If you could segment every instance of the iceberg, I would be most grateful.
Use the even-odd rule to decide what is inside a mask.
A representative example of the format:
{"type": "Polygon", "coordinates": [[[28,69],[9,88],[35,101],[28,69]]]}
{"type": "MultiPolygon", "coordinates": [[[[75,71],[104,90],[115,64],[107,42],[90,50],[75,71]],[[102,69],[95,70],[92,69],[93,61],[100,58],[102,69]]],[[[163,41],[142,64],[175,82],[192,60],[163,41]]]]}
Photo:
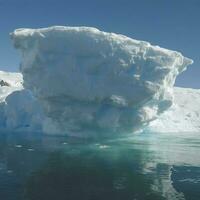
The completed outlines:
{"type": "Polygon", "coordinates": [[[48,133],[69,134],[67,135],[94,134],[95,131],[102,134],[123,133],[129,133],[143,128],[156,119],[173,105],[173,87],[176,77],[187,68],[188,65],[192,64],[192,60],[185,57],[180,53],[162,48],[158,46],[154,46],[147,42],[135,40],[122,35],[111,33],[106,33],[95,28],[85,27],[72,27],[54,26],[54,27],[35,29],[17,29],[11,35],[15,47],[21,51],[22,55],[22,59],[20,69],[23,75],[24,83],[24,87],[32,92],[44,111],[46,118],[43,125],[43,130],[48,133]]]}

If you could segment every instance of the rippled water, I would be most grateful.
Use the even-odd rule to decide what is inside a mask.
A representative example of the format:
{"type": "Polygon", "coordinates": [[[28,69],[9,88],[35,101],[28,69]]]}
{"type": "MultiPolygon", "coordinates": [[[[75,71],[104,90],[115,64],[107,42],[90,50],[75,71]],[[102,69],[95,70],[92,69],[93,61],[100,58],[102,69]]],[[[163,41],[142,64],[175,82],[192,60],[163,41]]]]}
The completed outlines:
{"type": "Polygon", "coordinates": [[[161,134],[157,133],[151,134],[146,133],[136,134],[130,137],[96,141],[89,141],[85,139],[77,139],[62,137],[57,137],[43,136],[38,134],[12,133],[0,133],[0,199],[5,200],[107,200],[140,200],[177,199],[200,200],[200,134],[187,133],[173,134],[161,134]]]}

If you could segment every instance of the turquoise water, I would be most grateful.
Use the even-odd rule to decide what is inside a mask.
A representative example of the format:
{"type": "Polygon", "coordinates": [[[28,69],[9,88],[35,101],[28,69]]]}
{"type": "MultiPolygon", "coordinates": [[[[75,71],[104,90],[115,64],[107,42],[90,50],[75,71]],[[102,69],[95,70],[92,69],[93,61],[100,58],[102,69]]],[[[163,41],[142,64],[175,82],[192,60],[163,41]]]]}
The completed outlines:
{"type": "Polygon", "coordinates": [[[43,136],[39,134],[11,133],[0,133],[0,199],[5,200],[107,200],[148,200],[177,199],[200,200],[200,134],[188,133],[173,134],[149,133],[136,134],[130,137],[95,141],[84,139],[80,139],[60,137],[43,136]]]}

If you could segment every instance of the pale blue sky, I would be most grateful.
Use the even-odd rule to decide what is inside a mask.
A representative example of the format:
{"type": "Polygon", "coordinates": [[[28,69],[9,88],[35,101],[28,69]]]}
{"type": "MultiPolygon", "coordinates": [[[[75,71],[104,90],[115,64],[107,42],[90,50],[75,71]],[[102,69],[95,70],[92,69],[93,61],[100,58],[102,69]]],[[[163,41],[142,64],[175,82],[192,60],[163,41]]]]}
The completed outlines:
{"type": "Polygon", "coordinates": [[[195,63],[177,79],[176,85],[180,86],[189,87],[200,88],[200,61],[199,57],[200,49],[200,0],[0,0],[0,70],[13,71],[17,71],[21,57],[13,47],[8,34],[17,28],[34,28],[45,27],[55,25],[80,26],[93,26],[105,31],[120,33],[134,38],[148,41],[159,46],[179,51],[184,55],[193,59],[195,63]]]}

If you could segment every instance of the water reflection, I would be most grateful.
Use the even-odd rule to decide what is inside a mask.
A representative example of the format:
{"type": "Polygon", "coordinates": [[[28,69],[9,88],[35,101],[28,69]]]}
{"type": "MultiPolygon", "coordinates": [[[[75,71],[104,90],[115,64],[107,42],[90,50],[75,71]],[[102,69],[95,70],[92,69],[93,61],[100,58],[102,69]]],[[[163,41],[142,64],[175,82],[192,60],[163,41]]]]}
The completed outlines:
{"type": "Polygon", "coordinates": [[[157,134],[145,134],[135,135],[129,138],[124,138],[97,142],[92,141],[61,137],[48,137],[35,134],[0,134],[0,198],[8,200],[67,200],[75,199],[96,200],[118,199],[133,200],[179,199],[200,200],[200,160],[198,154],[200,150],[200,139],[195,135],[183,135],[178,136],[157,134]]]}
{"type": "Polygon", "coordinates": [[[127,159],[125,152],[110,159],[102,153],[98,152],[80,152],[70,154],[62,152],[55,152],[49,155],[49,158],[40,170],[36,172],[30,177],[26,186],[26,199],[35,200],[41,199],[46,200],[52,200],[56,199],[63,200],[67,199],[70,200],[80,199],[87,200],[100,200],[104,199],[107,200],[114,199],[119,200],[124,199],[128,200],[139,199],[162,199],[160,195],[152,191],[151,188],[152,180],[140,173],[140,167],[135,165],[132,159],[127,159]]]}

